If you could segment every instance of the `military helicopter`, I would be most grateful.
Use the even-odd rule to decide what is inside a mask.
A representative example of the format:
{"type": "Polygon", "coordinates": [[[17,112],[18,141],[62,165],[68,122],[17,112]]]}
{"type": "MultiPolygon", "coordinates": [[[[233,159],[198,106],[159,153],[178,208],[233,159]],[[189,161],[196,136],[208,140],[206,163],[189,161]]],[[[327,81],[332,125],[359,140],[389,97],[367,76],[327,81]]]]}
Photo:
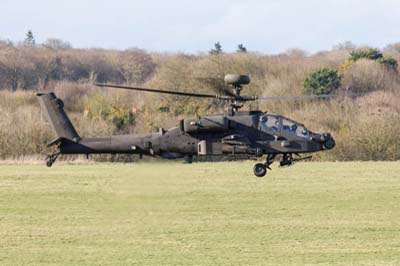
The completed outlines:
{"type": "Polygon", "coordinates": [[[47,156],[46,164],[50,168],[60,154],[114,154],[136,154],[169,159],[184,158],[186,162],[191,163],[194,156],[202,157],[211,156],[227,156],[231,160],[256,159],[265,156],[265,163],[255,163],[253,169],[254,175],[258,177],[264,177],[275,159],[280,158],[280,166],[288,166],[297,161],[307,159],[311,156],[301,158],[300,154],[329,150],[335,147],[335,142],[330,133],[316,133],[309,130],[302,124],[280,115],[257,111],[241,111],[243,103],[252,101],[334,97],[338,95],[271,96],[262,97],[252,96],[241,96],[242,87],[250,83],[250,77],[246,75],[228,74],[223,80],[231,87],[231,91],[226,91],[221,95],[205,94],[107,84],[94,84],[100,87],[108,87],[155,93],[159,93],[202,98],[212,98],[229,103],[229,107],[225,113],[184,119],[180,120],[179,125],[167,130],[160,128],[158,132],[146,134],[116,135],[106,137],[82,138],[77,132],[63,109],[64,104],[53,92],[37,94],[38,100],[43,111],[47,116],[57,137],[47,145],[50,146],[57,145],[58,151],[47,156]]]}

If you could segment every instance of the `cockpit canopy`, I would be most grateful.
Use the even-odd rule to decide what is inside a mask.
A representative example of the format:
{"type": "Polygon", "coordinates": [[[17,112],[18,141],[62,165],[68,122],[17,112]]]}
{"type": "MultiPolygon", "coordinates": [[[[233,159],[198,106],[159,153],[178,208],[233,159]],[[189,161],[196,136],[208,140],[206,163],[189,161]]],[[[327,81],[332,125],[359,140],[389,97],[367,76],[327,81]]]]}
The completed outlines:
{"type": "Polygon", "coordinates": [[[269,114],[265,114],[260,116],[260,120],[261,130],[266,131],[264,132],[275,134],[275,133],[284,134],[289,134],[300,137],[306,138],[310,138],[310,132],[304,126],[304,125],[284,117],[277,115],[269,114]]]}

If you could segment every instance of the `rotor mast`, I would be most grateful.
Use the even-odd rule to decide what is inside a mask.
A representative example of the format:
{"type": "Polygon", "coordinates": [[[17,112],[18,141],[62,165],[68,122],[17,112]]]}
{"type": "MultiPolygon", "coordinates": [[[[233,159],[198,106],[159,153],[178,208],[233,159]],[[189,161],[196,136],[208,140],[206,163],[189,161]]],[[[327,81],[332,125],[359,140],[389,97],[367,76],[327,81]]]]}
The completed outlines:
{"type": "Polygon", "coordinates": [[[242,86],[250,83],[250,78],[248,75],[228,74],[224,77],[224,79],[225,83],[232,86],[232,89],[233,95],[230,100],[230,105],[233,111],[236,112],[241,108],[243,107],[243,106],[242,102],[254,100],[257,98],[255,97],[242,97],[240,94],[243,87],[242,86]]]}

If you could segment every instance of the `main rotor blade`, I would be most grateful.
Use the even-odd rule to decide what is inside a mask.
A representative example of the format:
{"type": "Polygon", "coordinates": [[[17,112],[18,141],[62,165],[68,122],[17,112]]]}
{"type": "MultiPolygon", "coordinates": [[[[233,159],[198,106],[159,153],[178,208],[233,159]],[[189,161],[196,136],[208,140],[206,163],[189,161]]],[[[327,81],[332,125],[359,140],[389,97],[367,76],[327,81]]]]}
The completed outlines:
{"type": "Polygon", "coordinates": [[[217,95],[207,94],[191,93],[175,91],[167,90],[155,89],[139,87],[135,87],[119,85],[112,84],[98,83],[93,84],[100,87],[107,87],[124,89],[140,91],[157,93],[170,94],[174,95],[187,96],[203,98],[219,98],[219,96],[217,95]]]}
{"type": "Polygon", "coordinates": [[[288,96],[265,96],[257,97],[256,101],[273,100],[292,100],[311,99],[326,98],[345,97],[350,97],[363,96],[367,94],[365,93],[350,93],[346,92],[348,93],[338,94],[328,94],[312,95],[308,95],[288,96]]]}
{"type": "Polygon", "coordinates": [[[233,97],[237,96],[232,92],[232,89],[226,86],[227,85],[223,82],[223,78],[202,77],[195,77],[195,79],[201,82],[206,84],[214,90],[212,91],[214,91],[220,94],[229,96],[233,97]]]}

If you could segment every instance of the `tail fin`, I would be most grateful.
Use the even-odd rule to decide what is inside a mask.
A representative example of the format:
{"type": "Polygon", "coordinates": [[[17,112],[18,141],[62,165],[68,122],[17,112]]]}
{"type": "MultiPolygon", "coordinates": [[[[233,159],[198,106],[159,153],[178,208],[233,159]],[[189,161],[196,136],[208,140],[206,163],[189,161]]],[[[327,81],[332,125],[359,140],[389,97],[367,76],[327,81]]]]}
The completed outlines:
{"type": "Polygon", "coordinates": [[[66,139],[71,140],[78,141],[80,138],[64,110],[64,105],[62,100],[56,97],[56,95],[52,92],[48,93],[37,93],[38,100],[40,104],[41,108],[46,115],[53,129],[57,136],[57,139],[66,139]]]}

